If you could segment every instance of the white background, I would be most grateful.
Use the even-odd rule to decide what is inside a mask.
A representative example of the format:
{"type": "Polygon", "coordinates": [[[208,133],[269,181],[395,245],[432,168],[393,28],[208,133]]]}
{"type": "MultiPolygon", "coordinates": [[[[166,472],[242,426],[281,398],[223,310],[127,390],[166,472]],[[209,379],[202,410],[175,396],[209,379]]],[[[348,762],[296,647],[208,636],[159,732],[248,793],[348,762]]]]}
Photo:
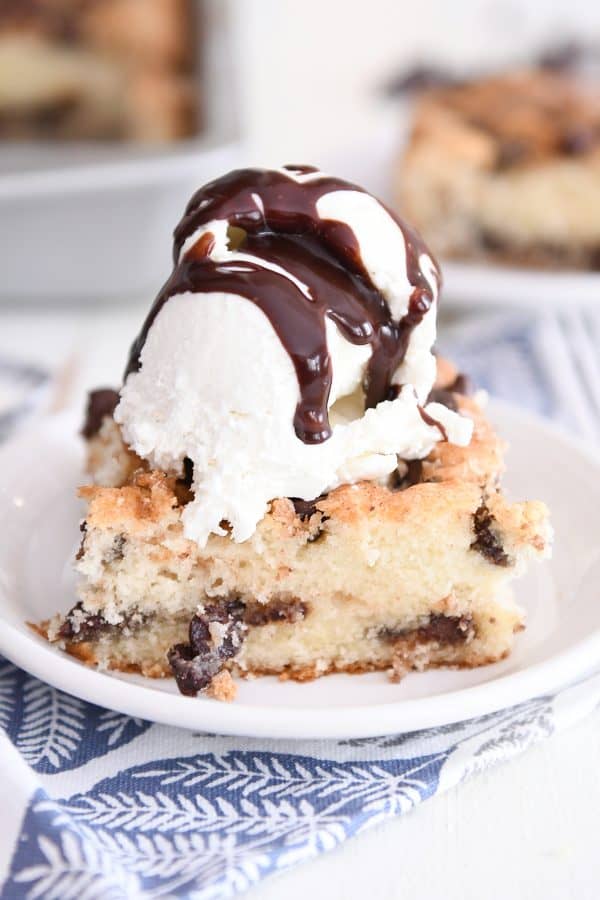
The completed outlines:
{"type": "Polygon", "coordinates": [[[239,79],[241,121],[256,161],[266,165],[313,160],[319,163],[320,155],[351,145],[358,138],[363,145],[365,133],[376,132],[382,121],[395,113],[381,99],[380,88],[393,74],[417,61],[462,67],[484,66],[525,57],[531,48],[544,48],[573,36],[600,37],[600,4],[595,0],[228,0],[239,79]]]}

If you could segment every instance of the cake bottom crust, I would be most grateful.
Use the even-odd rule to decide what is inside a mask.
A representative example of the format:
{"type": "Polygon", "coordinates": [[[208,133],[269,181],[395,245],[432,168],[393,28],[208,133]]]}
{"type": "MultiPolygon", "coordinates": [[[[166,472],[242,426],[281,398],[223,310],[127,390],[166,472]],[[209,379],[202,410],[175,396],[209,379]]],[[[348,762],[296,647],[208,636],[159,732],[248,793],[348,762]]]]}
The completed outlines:
{"type": "Polygon", "coordinates": [[[524,244],[513,242],[489,232],[481,232],[478,238],[469,245],[461,246],[449,245],[445,250],[445,257],[463,261],[477,261],[509,267],[534,268],[555,271],[566,269],[595,272],[600,270],[600,241],[597,245],[572,247],[568,245],[537,243],[524,244]]]}
{"type": "MultiPolygon", "coordinates": [[[[417,665],[417,657],[415,653],[415,665],[410,665],[410,654],[407,655],[407,670],[397,674],[393,666],[383,663],[367,662],[342,664],[333,662],[323,669],[318,665],[299,667],[292,665],[280,667],[253,667],[241,669],[233,665],[232,670],[235,675],[245,679],[270,676],[276,676],[282,681],[292,680],[301,683],[311,681],[330,674],[364,674],[370,672],[388,672],[391,680],[397,681],[410,670],[419,671],[435,668],[462,669],[470,669],[498,662],[508,657],[511,648],[507,648],[501,654],[485,656],[477,654],[470,659],[451,661],[429,659],[424,666],[421,654],[417,665]]],[[[151,664],[135,662],[128,662],[120,658],[106,659],[89,643],[71,643],[65,645],[64,650],[70,655],[91,666],[129,674],[139,674],[153,679],[170,678],[174,676],[167,662],[157,661],[151,664]]]]}

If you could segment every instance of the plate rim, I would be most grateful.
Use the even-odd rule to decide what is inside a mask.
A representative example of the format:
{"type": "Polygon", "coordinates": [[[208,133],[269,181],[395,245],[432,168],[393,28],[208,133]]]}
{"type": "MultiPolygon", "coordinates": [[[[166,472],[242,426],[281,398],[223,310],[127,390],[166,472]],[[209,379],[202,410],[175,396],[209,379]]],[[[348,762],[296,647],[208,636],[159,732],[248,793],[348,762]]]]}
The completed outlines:
{"type": "MultiPolygon", "coordinates": [[[[0,610],[0,653],[16,665],[52,686],[86,701],[150,721],[192,730],[247,737],[303,740],[312,738],[325,739],[360,738],[402,733],[464,721],[527,701],[535,697],[550,694],[592,672],[600,662],[600,625],[588,635],[551,657],[515,672],[504,674],[483,683],[425,697],[339,707],[296,706],[275,708],[261,704],[223,703],[207,698],[193,698],[157,691],[155,687],[131,683],[120,677],[91,668],[49,645],[37,635],[20,630],[5,619],[0,610]],[[157,703],[157,697],[168,698],[168,702],[157,703]],[[125,683],[128,691],[120,690],[125,683]]],[[[570,451],[579,453],[594,467],[600,467],[600,454],[585,441],[565,434],[559,427],[537,415],[501,401],[494,400],[488,405],[491,417],[509,418],[542,431],[570,451]]],[[[71,412],[58,416],[41,418],[0,447],[0,461],[33,432],[41,432],[49,426],[54,430],[74,419],[71,412]]]]}

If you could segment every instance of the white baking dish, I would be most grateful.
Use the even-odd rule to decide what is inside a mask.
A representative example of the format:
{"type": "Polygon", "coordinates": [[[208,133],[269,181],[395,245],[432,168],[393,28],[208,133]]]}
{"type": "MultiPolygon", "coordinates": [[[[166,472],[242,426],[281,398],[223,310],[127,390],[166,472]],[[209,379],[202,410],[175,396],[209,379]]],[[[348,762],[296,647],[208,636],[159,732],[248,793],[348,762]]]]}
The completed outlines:
{"type": "Polygon", "coordinates": [[[130,297],[153,291],[170,269],[171,233],[193,191],[201,184],[239,163],[241,152],[236,105],[236,71],[231,50],[226,9],[215,0],[206,4],[207,51],[203,51],[203,89],[206,129],[202,137],[163,149],[99,145],[0,145],[0,301],[18,303],[29,301],[71,303],[130,297]]]}

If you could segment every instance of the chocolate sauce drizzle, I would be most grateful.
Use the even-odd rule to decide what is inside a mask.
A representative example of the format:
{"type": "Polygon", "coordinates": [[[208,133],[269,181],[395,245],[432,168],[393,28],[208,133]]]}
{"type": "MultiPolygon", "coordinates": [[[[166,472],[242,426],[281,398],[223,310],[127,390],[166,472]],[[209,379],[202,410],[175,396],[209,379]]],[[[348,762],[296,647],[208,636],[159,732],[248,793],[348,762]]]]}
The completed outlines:
{"type": "Polygon", "coordinates": [[[445,426],[438,420],[432,416],[420,405],[418,405],[419,414],[426,425],[437,428],[443,441],[448,442],[448,435],[445,426]]]}
{"type": "Polygon", "coordinates": [[[393,320],[387,301],[373,283],[364,266],[354,232],[342,222],[321,219],[316,211],[319,198],[331,192],[345,190],[364,192],[361,188],[342,180],[321,175],[311,166],[287,166],[285,171],[239,169],[201,188],[192,198],[174,233],[174,271],[160,292],[132,348],[125,376],[139,368],[141,351],[154,320],[169,298],[185,292],[202,293],[221,291],[241,295],[265,312],[295,367],[301,396],[293,420],[298,438],[308,444],[324,442],[332,434],[326,409],[333,375],[326,339],[326,317],[330,318],[351,344],[371,344],[372,352],[364,383],[366,407],[373,407],[388,396],[392,376],[404,358],[412,332],[433,304],[435,297],[418,261],[423,252],[434,259],[418,235],[388,210],[401,229],[405,240],[407,276],[413,288],[407,312],[399,322],[393,320]],[[240,250],[258,262],[237,260],[218,262],[210,258],[214,238],[207,232],[181,257],[184,242],[200,228],[214,220],[224,220],[245,234],[240,250]],[[261,265],[261,260],[277,265],[308,288],[308,293],[286,276],[261,265]],[[316,177],[299,183],[291,175],[315,173],[316,177]]]}
{"type": "Polygon", "coordinates": [[[119,401],[119,393],[115,390],[111,388],[102,388],[90,392],[87,403],[84,424],[81,433],[84,438],[88,440],[94,437],[100,430],[104,418],[112,415],[119,401]]]}

